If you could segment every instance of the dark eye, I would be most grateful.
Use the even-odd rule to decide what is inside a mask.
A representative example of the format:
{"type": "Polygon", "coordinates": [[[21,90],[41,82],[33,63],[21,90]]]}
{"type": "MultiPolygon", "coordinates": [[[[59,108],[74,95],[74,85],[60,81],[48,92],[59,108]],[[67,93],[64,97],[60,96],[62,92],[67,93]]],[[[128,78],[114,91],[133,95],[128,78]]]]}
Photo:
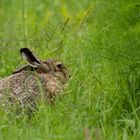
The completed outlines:
{"type": "Polygon", "coordinates": [[[63,64],[62,63],[59,63],[55,66],[60,70],[64,69],[63,68],[63,64]]]}

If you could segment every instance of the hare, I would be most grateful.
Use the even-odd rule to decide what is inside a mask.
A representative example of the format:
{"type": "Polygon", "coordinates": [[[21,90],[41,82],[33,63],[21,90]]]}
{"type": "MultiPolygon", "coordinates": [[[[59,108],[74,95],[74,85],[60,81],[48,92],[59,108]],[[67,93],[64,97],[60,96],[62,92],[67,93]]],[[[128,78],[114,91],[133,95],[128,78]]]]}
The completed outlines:
{"type": "Polygon", "coordinates": [[[35,109],[40,99],[43,99],[46,103],[50,103],[53,104],[56,95],[63,90],[64,86],[64,85],[68,80],[70,76],[69,77],[69,72],[61,62],[51,59],[41,61],[37,58],[35,56],[28,48],[23,48],[19,50],[22,56],[29,64],[26,65],[14,71],[13,74],[7,77],[0,80],[0,104],[4,109],[8,110],[14,106],[16,106],[16,108],[23,109],[27,108],[32,110],[35,109]]]}

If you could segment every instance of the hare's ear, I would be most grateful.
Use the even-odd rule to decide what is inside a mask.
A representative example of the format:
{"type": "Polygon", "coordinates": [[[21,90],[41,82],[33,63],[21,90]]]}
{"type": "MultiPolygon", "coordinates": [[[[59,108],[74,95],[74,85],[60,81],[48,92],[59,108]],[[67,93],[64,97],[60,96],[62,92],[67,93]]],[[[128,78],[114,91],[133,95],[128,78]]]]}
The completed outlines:
{"type": "Polygon", "coordinates": [[[34,67],[40,69],[44,72],[48,72],[48,69],[42,64],[40,60],[36,57],[35,56],[28,48],[24,48],[20,49],[20,52],[23,58],[28,62],[31,67],[34,67]]]}
{"type": "Polygon", "coordinates": [[[13,70],[13,74],[19,73],[23,71],[34,71],[38,69],[36,68],[34,68],[29,65],[26,65],[22,67],[17,69],[14,71],[13,70]]]}
{"type": "Polygon", "coordinates": [[[33,67],[38,67],[41,63],[39,59],[35,57],[35,55],[27,48],[22,48],[21,47],[20,52],[22,56],[29,64],[30,65],[33,67]]]}

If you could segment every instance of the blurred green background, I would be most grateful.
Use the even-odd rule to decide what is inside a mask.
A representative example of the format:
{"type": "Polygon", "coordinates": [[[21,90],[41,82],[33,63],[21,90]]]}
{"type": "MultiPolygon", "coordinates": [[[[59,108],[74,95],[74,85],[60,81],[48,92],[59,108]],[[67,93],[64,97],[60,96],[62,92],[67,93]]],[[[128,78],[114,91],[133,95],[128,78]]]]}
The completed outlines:
{"type": "Polygon", "coordinates": [[[5,113],[1,111],[0,116],[0,140],[41,140],[45,139],[52,140],[88,140],[92,139],[101,140],[117,140],[121,139],[126,140],[132,139],[137,140],[140,138],[140,4],[139,0],[91,0],[81,0],[77,1],[71,0],[56,0],[52,1],[48,0],[1,0],[0,5],[0,77],[2,78],[11,74],[14,69],[24,64],[23,60],[19,65],[18,63],[21,58],[18,50],[23,47],[28,47],[42,59],[53,58],[63,61],[70,71],[72,76],[64,92],[61,102],[59,96],[56,100],[55,107],[44,106],[40,106],[39,110],[35,117],[29,120],[25,116],[22,120],[18,121],[14,115],[10,119],[5,113]]]}

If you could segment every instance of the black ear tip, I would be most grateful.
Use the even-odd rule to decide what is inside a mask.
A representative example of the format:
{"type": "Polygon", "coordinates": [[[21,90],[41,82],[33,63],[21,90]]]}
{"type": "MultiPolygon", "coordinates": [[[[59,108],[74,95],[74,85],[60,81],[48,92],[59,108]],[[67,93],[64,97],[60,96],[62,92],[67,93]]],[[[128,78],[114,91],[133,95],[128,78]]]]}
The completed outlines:
{"type": "Polygon", "coordinates": [[[20,51],[20,53],[25,52],[29,52],[31,51],[27,48],[21,48],[20,51]]]}

